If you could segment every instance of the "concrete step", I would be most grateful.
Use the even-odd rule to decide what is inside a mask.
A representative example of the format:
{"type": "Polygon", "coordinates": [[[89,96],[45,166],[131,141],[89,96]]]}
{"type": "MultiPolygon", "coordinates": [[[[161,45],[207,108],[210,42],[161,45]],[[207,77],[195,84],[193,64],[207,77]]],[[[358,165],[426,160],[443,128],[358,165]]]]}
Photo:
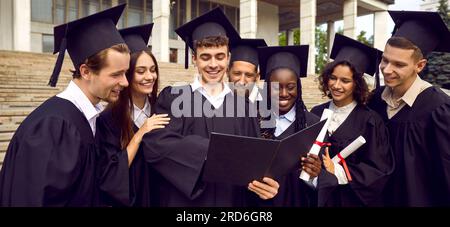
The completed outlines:
{"type": "Polygon", "coordinates": [[[0,115],[0,123],[4,125],[9,124],[21,124],[26,117],[29,113],[27,115],[19,116],[8,116],[0,115]]]}
{"type": "Polygon", "coordinates": [[[10,141],[14,134],[14,132],[6,132],[4,133],[0,133],[0,142],[5,142],[10,141]]]}
{"type": "Polygon", "coordinates": [[[10,117],[19,116],[26,116],[30,113],[36,108],[32,107],[27,107],[25,108],[12,108],[2,109],[1,112],[1,116],[3,117],[12,116],[10,117]]]}
{"type": "Polygon", "coordinates": [[[0,125],[0,133],[6,133],[15,132],[19,126],[20,125],[0,125]]]}
{"type": "MultiPolygon", "coordinates": [[[[5,142],[0,142],[0,153],[2,153],[6,152],[7,149],[9,144],[9,141],[5,142]]],[[[2,158],[1,160],[3,160],[2,158]]]]}
{"type": "Polygon", "coordinates": [[[0,171],[2,168],[3,160],[4,160],[6,153],[7,152],[0,152],[0,171]]]}

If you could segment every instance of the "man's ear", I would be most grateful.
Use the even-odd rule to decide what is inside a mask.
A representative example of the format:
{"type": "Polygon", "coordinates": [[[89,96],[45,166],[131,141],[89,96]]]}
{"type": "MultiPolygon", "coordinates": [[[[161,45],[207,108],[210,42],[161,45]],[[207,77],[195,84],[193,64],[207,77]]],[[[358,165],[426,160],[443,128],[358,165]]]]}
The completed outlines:
{"type": "Polygon", "coordinates": [[[424,58],[424,59],[419,60],[416,64],[416,69],[417,73],[420,73],[425,67],[427,63],[427,59],[424,58]]]}
{"type": "Polygon", "coordinates": [[[82,64],[79,68],[80,73],[81,77],[85,80],[90,80],[92,75],[92,73],[88,66],[86,64],[82,64]]]}
{"type": "Polygon", "coordinates": [[[256,74],[256,78],[255,82],[258,83],[260,80],[260,73],[258,70],[256,74]]]}
{"type": "Polygon", "coordinates": [[[197,60],[195,52],[192,52],[192,62],[194,65],[194,67],[197,67],[196,60],[197,60]]]}

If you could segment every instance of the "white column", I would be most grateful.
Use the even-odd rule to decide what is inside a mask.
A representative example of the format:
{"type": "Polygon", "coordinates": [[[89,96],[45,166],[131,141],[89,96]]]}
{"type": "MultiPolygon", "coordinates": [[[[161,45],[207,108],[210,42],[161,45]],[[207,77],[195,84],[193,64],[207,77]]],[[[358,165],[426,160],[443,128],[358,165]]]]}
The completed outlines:
{"type": "Polygon", "coordinates": [[[279,31],[279,10],[278,6],[273,4],[267,3],[263,1],[258,1],[258,20],[257,22],[259,29],[258,29],[256,37],[264,39],[269,46],[279,46],[279,39],[278,35],[279,31]]]}
{"type": "Polygon", "coordinates": [[[258,5],[257,0],[240,0],[240,34],[242,38],[256,38],[257,30],[257,24],[258,18],[257,14],[258,10],[258,5]]]}
{"type": "Polygon", "coordinates": [[[290,29],[286,31],[287,35],[286,33],[287,42],[288,40],[287,45],[294,45],[294,30],[290,29]]]}
{"type": "Polygon", "coordinates": [[[383,51],[386,43],[387,41],[390,37],[390,31],[388,31],[388,26],[389,15],[387,11],[382,11],[378,12],[374,12],[374,47],[378,49],[383,51]]]}
{"type": "Polygon", "coordinates": [[[31,4],[30,0],[13,0],[13,40],[14,50],[23,51],[31,51],[31,4]]]}
{"type": "Polygon", "coordinates": [[[344,21],[343,19],[344,29],[344,35],[351,38],[356,39],[357,34],[356,33],[356,28],[357,8],[357,0],[344,0],[343,11],[344,21]]]}
{"type": "Polygon", "coordinates": [[[169,28],[170,6],[170,0],[153,0],[153,19],[154,25],[152,35],[152,51],[158,61],[169,62],[169,28]]]}
{"type": "Polygon", "coordinates": [[[192,8],[192,1],[190,0],[186,0],[186,21],[190,21],[192,18],[191,12],[192,8]]]}
{"type": "Polygon", "coordinates": [[[328,21],[327,24],[327,56],[328,60],[330,59],[330,55],[334,40],[335,34],[335,32],[334,21],[328,21]]]}
{"type": "Polygon", "coordinates": [[[309,45],[308,69],[307,72],[309,76],[315,74],[315,39],[316,17],[316,0],[301,0],[300,5],[300,37],[302,45],[309,45]]]}
{"type": "MultiPolygon", "coordinates": [[[[119,5],[118,0],[111,0],[112,6],[113,7],[118,5],[118,3],[119,5]]],[[[105,9],[104,8],[104,10],[105,10],[105,9]]]]}
{"type": "Polygon", "coordinates": [[[13,50],[13,12],[13,0],[1,0],[0,3],[0,49],[3,50],[13,50]]]}

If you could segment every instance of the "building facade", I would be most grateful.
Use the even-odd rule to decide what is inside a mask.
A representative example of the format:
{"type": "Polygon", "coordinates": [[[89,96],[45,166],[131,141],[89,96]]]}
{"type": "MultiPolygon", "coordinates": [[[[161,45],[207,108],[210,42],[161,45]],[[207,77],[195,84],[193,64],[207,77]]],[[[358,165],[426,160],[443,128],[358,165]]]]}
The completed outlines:
{"type": "MultiPolygon", "coordinates": [[[[394,0],[247,0],[0,0],[0,49],[9,50],[40,52],[53,52],[53,27],[97,12],[122,3],[127,3],[127,8],[117,27],[122,28],[148,23],[155,23],[150,43],[153,52],[159,61],[184,64],[184,44],[174,31],[177,27],[219,5],[243,38],[264,38],[269,45],[278,45],[278,33],[285,30],[289,34],[294,29],[300,28],[301,36],[301,43],[310,45],[310,57],[315,55],[314,43],[316,26],[324,23],[328,24],[329,40],[331,44],[334,37],[334,21],[344,20],[344,34],[350,37],[356,38],[356,17],[374,13],[374,47],[382,48],[389,35],[386,26],[389,17],[387,13],[388,5],[393,4],[394,0]]],[[[314,74],[314,58],[310,58],[308,69],[309,74],[314,74]]]]}
{"type": "MultiPolygon", "coordinates": [[[[420,6],[420,9],[426,11],[437,11],[437,10],[439,6],[439,0],[423,0],[423,2],[420,6]]],[[[450,10],[450,0],[448,0],[448,5],[450,10]]]]}

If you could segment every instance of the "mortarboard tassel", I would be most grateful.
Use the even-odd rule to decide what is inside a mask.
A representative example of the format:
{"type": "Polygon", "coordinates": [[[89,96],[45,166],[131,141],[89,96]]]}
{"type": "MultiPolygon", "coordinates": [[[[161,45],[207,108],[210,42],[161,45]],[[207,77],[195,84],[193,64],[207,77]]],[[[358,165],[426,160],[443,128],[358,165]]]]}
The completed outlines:
{"type": "Polygon", "coordinates": [[[55,87],[57,83],[62,66],[65,54],[65,53],[67,42],[66,38],[63,38],[60,47],[59,52],[55,66],[52,74],[48,84],[49,85],[52,87],[55,87]]]}
{"type": "Polygon", "coordinates": [[[188,45],[189,41],[189,37],[186,37],[185,40],[185,69],[188,69],[189,65],[189,47],[188,45]]]}
{"type": "Polygon", "coordinates": [[[377,90],[381,87],[380,76],[380,68],[381,67],[377,66],[377,70],[375,72],[375,89],[377,90]]]}
{"type": "Polygon", "coordinates": [[[377,90],[381,87],[380,84],[381,83],[380,80],[379,69],[379,65],[381,58],[380,60],[378,55],[377,58],[376,63],[377,65],[375,73],[375,89],[377,90]]]}

